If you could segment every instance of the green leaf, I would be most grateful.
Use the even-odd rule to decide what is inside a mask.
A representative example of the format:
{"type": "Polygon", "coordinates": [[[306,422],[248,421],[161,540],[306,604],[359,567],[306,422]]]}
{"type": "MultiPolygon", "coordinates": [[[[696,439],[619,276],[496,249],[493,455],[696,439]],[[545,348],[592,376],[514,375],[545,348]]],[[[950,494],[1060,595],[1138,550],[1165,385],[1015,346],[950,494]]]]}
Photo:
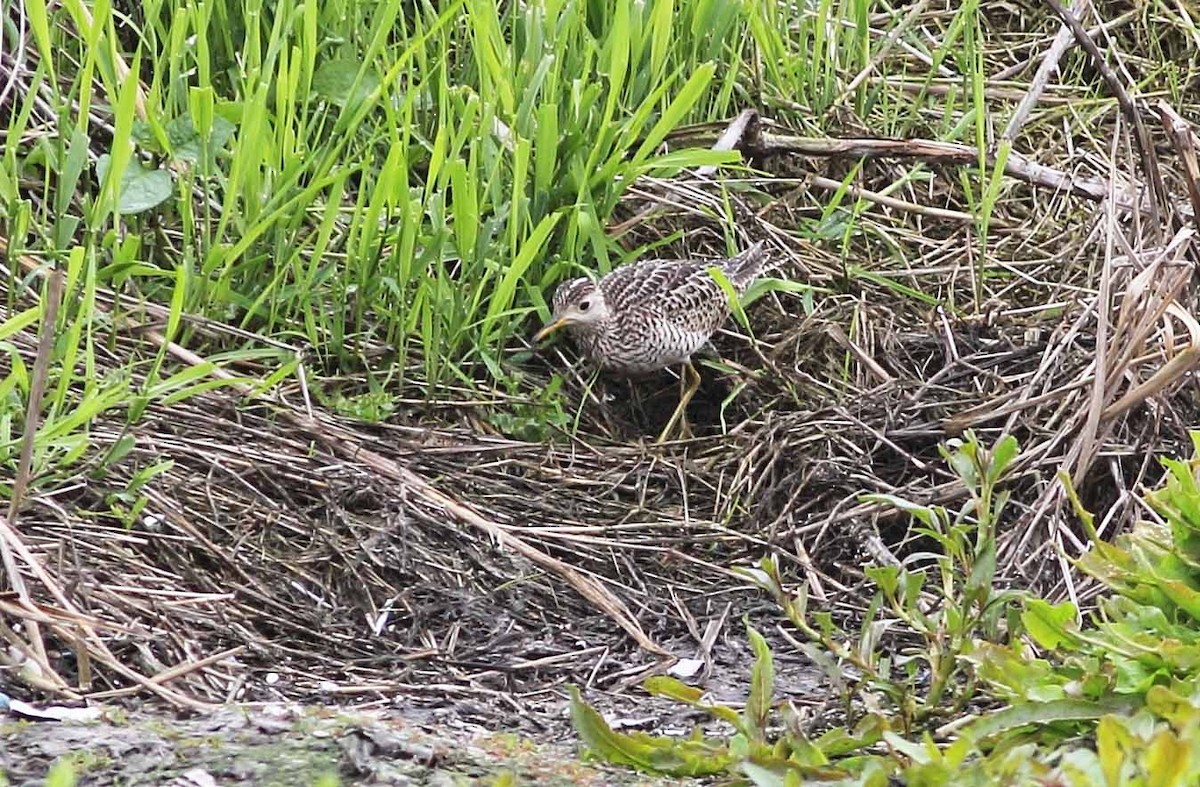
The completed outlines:
{"type": "Polygon", "coordinates": [[[559,211],[544,217],[535,229],[523,243],[517,257],[509,264],[503,276],[492,291],[481,334],[487,339],[500,315],[510,308],[514,301],[518,282],[541,252],[551,233],[563,214],[559,211]]]}
{"type": "Polygon", "coordinates": [[[648,692],[657,696],[662,696],[692,705],[699,703],[704,693],[700,688],[690,686],[671,676],[658,675],[647,678],[643,683],[643,687],[648,692]]]}
{"type": "Polygon", "coordinates": [[[932,756],[927,746],[910,740],[892,731],[883,731],[882,737],[888,746],[896,750],[916,764],[925,764],[932,761],[932,756]]]}
{"type": "Polygon", "coordinates": [[[988,538],[984,543],[980,552],[976,556],[966,583],[965,591],[973,598],[987,598],[987,592],[991,590],[996,567],[996,547],[995,540],[988,538]]]}
{"type": "Polygon", "coordinates": [[[900,570],[898,566],[886,565],[888,566],[869,566],[864,569],[866,576],[877,585],[886,597],[894,598],[899,587],[900,570]]]}
{"type": "MultiPolygon", "coordinates": [[[[122,215],[131,215],[144,212],[158,206],[171,197],[174,192],[174,184],[171,176],[166,170],[146,168],[140,161],[135,159],[130,162],[122,177],[118,193],[117,212],[122,215]]],[[[111,157],[106,154],[100,157],[96,164],[98,180],[103,181],[111,163],[111,157]]]]}
{"type": "Polygon", "coordinates": [[[871,493],[860,496],[860,501],[867,503],[883,503],[888,504],[916,518],[924,524],[931,526],[936,522],[936,512],[930,507],[917,504],[895,495],[871,493]]]}
{"type": "Polygon", "coordinates": [[[815,741],[816,747],[827,757],[838,757],[873,745],[879,741],[888,725],[888,719],[879,713],[871,713],[859,721],[852,732],[843,727],[836,727],[825,732],[815,741]]]}
{"type": "Polygon", "coordinates": [[[649,158],[639,167],[639,174],[646,174],[656,172],[663,177],[670,177],[683,168],[697,168],[707,166],[720,166],[740,163],[741,155],[736,151],[715,151],[708,148],[685,148],[649,158]]]}
{"type": "Polygon", "coordinates": [[[947,460],[952,469],[963,481],[968,489],[974,490],[978,489],[979,479],[975,461],[968,450],[972,444],[967,443],[961,449],[949,453],[947,460]]]}
{"type": "MultiPolygon", "coordinates": [[[[205,148],[205,142],[195,127],[191,117],[185,116],[173,119],[166,126],[166,132],[171,148],[169,152],[173,158],[193,164],[200,162],[205,148]]],[[[211,163],[216,152],[224,148],[234,133],[235,125],[219,115],[212,115],[212,128],[207,140],[208,161],[211,163]]]]}
{"type": "Polygon", "coordinates": [[[771,277],[761,277],[753,282],[740,299],[742,304],[745,308],[767,294],[774,292],[805,295],[804,302],[805,313],[812,314],[812,296],[814,292],[824,291],[809,284],[783,279],[771,277]]]}
{"type": "Polygon", "coordinates": [[[373,69],[364,69],[363,64],[349,60],[331,60],[322,64],[313,76],[312,89],[319,97],[338,106],[358,104],[368,99],[380,85],[380,79],[373,69]]]}
{"type": "Polygon", "coordinates": [[[1188,742],[1175,735],[1172,730],[1163,728],[1153,737],[1143,759],[1144,767],[1148,777],[1145,783],[1148,787],[1175,787],[1181,785],[1194,783],[1196,773],[1190,768],[1191,748],[1188,742]]]}
{"type": "Polygon", "coordinates": [[[571,716],[574,727],[585,745],[593,755],[613,764],[629,765],[643,771],[683,776],[710,775],[728,770],[735,760],[724,743],[697,738],[681,739],[651,736],[643,733],[627,734],[614,732],[597,711],[581,699],[578,687],[568,686],[571,697],[571,716]]]}
{"type": "Polygon", "coordinates": [[[647,770],[651,768],[648,746],[635,742],[630,736],[614,732],[598,712],[583,700],[576,686],[568,686],[571,697],[571,716],[573,725],[584,743],[595,755],[608,762],[616,764],[625,764],[647,770]]]}
{"type": "Polygon", "coordinates": [[[903,599],[905,603],[905,608],[909,610],[914,610],[928,576],[925,571],[909,571],[902,574],[903,582],[903,599]]]}
{"type": "Polygon", "coordinates": [[[1023,703],[992,712],[972,723],[964,731],[964,735],[971,735],[978,742],[991,736],[1021,727],[1067,721],[1088,721],[1102,718],[1109,714],[1132,714],[1143,704],[1140,697],[1125,695],[1113,695],[1098,701],[1066,699],[1043,703],[1023,703]]]}
{"type": "Polygon", "coordinates": [[[716,64],[708,61],[695,68],[688,80],[662,114],[646,136],[634,157],[634,161],[647,159],[665,138],[682,120],[707,89],[716,69],[716,64]]]}
{"type": "Polygon", "coordinates": [[[1195,620],[1200,621],[1200,594],[1183,581],[1158,579],[1157,585],[1167,597],[1195,620]]]}
{"type": "Polygon", "coordinates": [[[992,451],[991,461],[987,471],[987,477],[990,482],[996,483],[1005,473],[1019,454],[1019,442],[1013,435],[1006,435],[997,442],[992,451]]]}
{"type": "Polygon", "coordinates": [[[742,762],[740,767],[755,787],[787,787],[788,782],[786,776],[788,772],[783,766],[777,765],[771,767],[751,761],[742,762]]]}
{"type": "Polygon", "coordinates": [[[713,265],[707,269],[707,273],[711,276],[721,289],[731,308],[733,314],[742,328],[750,332],[751,328],[748,318],[731,283],[720,267],[713,265]]]}
{"type": "Polygon", "coordinates": [[[1065,629],[1066,624],[1076,618],[1076,607],[1068,601],[1057,605],[1052,605],[1040,599],[1028,599],[1021,617],[1023,623],[1029,633],[1042,648],[1055,649],[1062,641],[1074,641],[1076,636],[1065,629]]]}
{"type": "Polygon", "coordinates": [[[136,439],[133,435],[127,434],[122,434],[112,445],[105,456],[101,461],[100,466],[103,467],[117,463],[124,459],[136,446],[136,439]]]}
{"type": "Polygon", "coordinates": [[[1122,720],[1112,716],[1106,716],[1100,719],[1096,732],[1097,741],[1096,746],[1106,784],[1113,785],[1123,784],[1127,781],[1121,778],[1127,754],[1133,747],[1133,737],[1122,720]]]}
{"type": "Polygon", "coordinates": [[[13,335],[27,330],[38,322],[42,314],[42,307],[34,306],[13,315],[0,324],[0,341],[13,335]]]}
{"type": "Polygon", "coordinates": [[[687,685],[673,677],[660,675],[647,678],[643,683],[643,688],[652,695],[667,697],[687,704],[710,713],[714,717],[726,722],[738,729],[742,728],[742,719],[735,710],[726,706],[702,701],[704,693],[701,689],[687,685]]]}
{"type": "Polygon", "coordinates": [[[45,782],[45,787],[74,787],[77,783],[77,777],[73,765],[72,759],[68,757],[62,757],[55,762],[48,772],[45,782]]]}
{"type": "Polygon", "coordinates": [[[755,656],[755,661],[752,671],[750,692],[746,702],[745,719],[745,732],[753,741],[764,741],[772,703],[775,675],[772,655],[769,645],[759,632],[747,620],[746,625],[748,637],[755,656]]]}

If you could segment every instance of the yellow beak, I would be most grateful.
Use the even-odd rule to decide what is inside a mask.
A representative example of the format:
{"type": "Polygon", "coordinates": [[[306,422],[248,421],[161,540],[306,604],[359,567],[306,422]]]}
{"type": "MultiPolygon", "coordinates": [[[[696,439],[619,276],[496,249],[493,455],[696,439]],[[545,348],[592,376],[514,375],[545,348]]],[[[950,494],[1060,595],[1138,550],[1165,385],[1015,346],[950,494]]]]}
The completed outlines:
{"type": "Polygon", "coordinates": [[[568,324],[567,318],[559,318],[544,326],[533,338],[534,343],[539,342],[554,332],[568,324]]]}

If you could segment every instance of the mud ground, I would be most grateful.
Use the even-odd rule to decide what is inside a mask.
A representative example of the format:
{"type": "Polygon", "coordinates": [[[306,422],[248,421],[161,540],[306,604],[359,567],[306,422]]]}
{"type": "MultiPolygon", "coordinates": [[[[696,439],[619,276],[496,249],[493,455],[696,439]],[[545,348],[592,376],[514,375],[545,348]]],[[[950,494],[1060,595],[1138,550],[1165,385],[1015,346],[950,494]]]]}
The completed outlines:
{"type": "Polygon", "coordinates": [[[648,785],[674,783],[581,761],[575,745],[569,741],[534,743],[515,734],[431,728],[408,721],[395,711],[294,705],[230,706],[212,714],[183,718],[164,712],[110,710],[100,722],[86,724],[0,720],[0,786],[41,787],[52,765],[68,758],[80,785],[172,785],[176,787],[208,787],[212,785],[453,785],[496,784],[581,785],[648,785]]]}
{"type": "MultiPolygon", "coordinates": [[[[452,695],[431,685],[429,695],[377,693],[373,701],[350,704],[330,696],[279,695],[279,700],[229,705],[207,714],[180,713],[160,703],[148,704],[127,700],[103,705],[100,721],[89,723],[17,720],[0,712],[0,787],[41,787],[54,763],[69,760],[80,785],[170,785],[174,787],[385,785],[661,785],[682,783],[674,778],[657,779],[627,769],[584,760],[570,719],[568,694],[557,679],[535,691],[514,695],[494,693],[452,695]]],[[[706,735],[727,738],[733,729],[704,712],[668,699],[646,695],[633,677],[630,686],[585,690],[583,695],[615,729],[684,737],[701,728],[706,735]]],[[[806,660],[781,645],[775,649],[775,698],[787,700],[809,715],[819,714],[834,695],[822,673],[806,660]]],[[[713,648],[713,671],[697,678],[710,701],[738,708],[744,700],[754,659],[745,642],[730,636],[713,648]]],[[[287,685],[283,679],[270,688],[287,685]]]]}

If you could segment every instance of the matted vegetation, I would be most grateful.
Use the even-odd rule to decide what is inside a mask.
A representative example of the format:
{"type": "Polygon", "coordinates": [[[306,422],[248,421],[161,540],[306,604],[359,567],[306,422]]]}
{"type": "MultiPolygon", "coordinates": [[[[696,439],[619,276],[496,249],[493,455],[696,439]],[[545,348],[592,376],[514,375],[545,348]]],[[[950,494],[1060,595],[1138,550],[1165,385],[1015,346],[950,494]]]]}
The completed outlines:
{"type": "MultiPolygon", "coordinates": [[[[981,710],[1063,698],[1057,670],[1098,668],[1104,658],[1063,634],[1113,586],[1177,624],[1189,604],[1140,590],[1138,569],[1191,586],[1187,534],[1137,568],[1095,545],[1165,513],[1145,497],[1164,478],[1158,455],[1190,456],[1200,332],[1191,285],[1200,188],[1195,152],[1200,42],[1196,12],[1176,3],[1080,5],[1072,26],[1056,3],[648,2],[114,4],[29,0],[7,7],[0,89],[6,136],[0,174],[6,276],[0,318],[0,488],[12,502],[0,525],[7,589],[0,602],[5,684],[68,699],[154,696],[184,706],[273,698],[469,701],[490,726],[565,700],[564,682],[615,695],[684,656],[698,660],[694,681],[745,685],[752,708],[715,714],[754,743],[684,767],[768,778],[885,778],[924,763],[948,773],[993,751],[957,725],[981,710]],[[632,382],[597,376],[564,345],[529,346],[556,281],[644,256],[722,256],[764,239],[778,265],[702,364],[703,386],[689,412],[695,440],[651,443],[676,403],[672,374],[632,382]],[[807,658],[820,688],[790,697],[788,749],[767,751],[769,652],[807,658]],[[994,666],[1025,647],[1054,663],[1037,674],[1054,698],[1005,687],[994,666]]],[[[1098,712],[1020,717],[1052,738],[1091,734],[1098,712]]],[[[1124,692],[1149,703],[1149,687],[1182,678],[1183,658],[1124,692]]],[[[576,702],[575,719],[594,745],[603,728],[576,702]]],[[[657,693],[692,703],[700,696],[658,678],[657,693]]],[[[1060,765],[1052,751],[1036,759],[1041,779],[1060,765]]],[[[1109,737],[1147,732],[1100,722],[1109,737]]],[[[1185,722],[1157,707],[1148,724],[1185,722]]],[[[1098,703],[1116,690],[1088,684],[1098,703]]],[[[987,759],[993,778],[1011,761],[987,759]]]]}

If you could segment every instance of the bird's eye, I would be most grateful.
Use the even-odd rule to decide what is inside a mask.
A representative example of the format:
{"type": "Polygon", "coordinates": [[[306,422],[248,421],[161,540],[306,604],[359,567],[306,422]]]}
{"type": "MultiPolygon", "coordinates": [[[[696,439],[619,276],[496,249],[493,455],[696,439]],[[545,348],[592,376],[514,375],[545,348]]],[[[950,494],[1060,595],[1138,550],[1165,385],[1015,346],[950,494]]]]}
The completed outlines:
{"type": "Polygon", "coordinates": [[[591,304],[590,300],[585,299],[580,302],[579,307],[580,311],[586,311],[590,308],[591,304]]]}

